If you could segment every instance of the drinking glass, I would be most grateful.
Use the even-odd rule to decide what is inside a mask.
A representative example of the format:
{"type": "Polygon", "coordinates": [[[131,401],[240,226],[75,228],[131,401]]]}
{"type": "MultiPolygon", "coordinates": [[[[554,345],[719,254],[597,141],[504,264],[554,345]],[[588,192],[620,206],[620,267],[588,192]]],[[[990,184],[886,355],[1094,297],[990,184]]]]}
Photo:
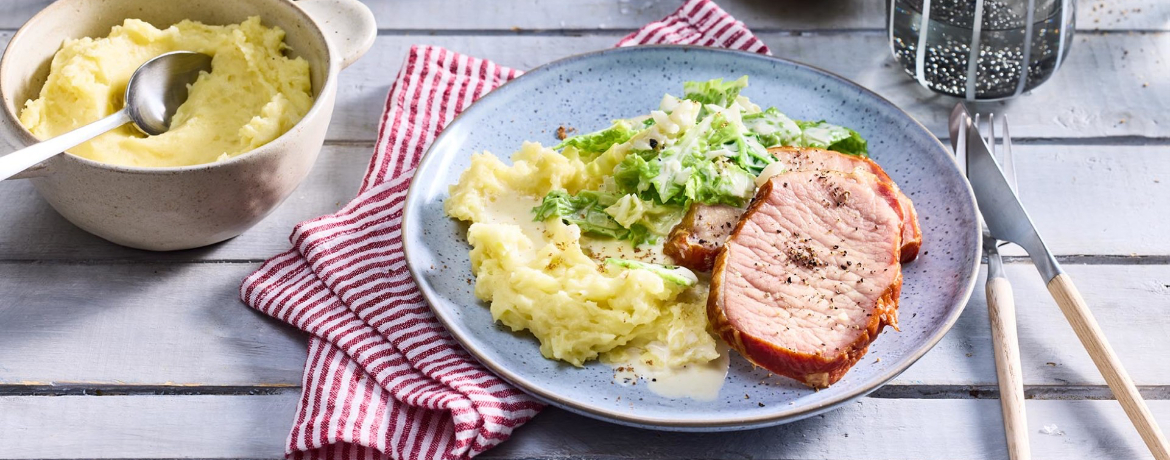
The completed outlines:
{"type": "Polygon", "coordinates": [[[906,71],[922,85],[933,91],[970,100],[991,100],[1015,97],[1036,87],[1051,77],[1062,64],[1073,40],[1075,17],[1075,0],[888,0],[888,35],[893,55],[906,71]]]}

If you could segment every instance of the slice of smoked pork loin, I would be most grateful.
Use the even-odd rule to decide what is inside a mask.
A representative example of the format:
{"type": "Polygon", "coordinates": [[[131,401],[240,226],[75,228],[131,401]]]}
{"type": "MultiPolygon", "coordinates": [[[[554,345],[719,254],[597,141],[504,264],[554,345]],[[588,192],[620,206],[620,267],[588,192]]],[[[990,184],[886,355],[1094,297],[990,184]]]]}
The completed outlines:
{"type": "MultiPolygon", "coordinates": [[[[672,258],[675,263],[697,271],[711,271],[715,256],[728,235],[743,213],[743,209],[722,205],[709,205],[693,202],[684,218],[672,230],[664,245],[664,253],[672,258]]],[[[900,261],[909,262],[915,259],[921,247],[922,235],[916,211],[910,199],[902,193],[881,167],[869,159],[827,150],[811,148],[782,147],[769,149],[777,161],[776,166],[766,169],[762,175],[766,177],[772,171],[790,172],[820,170],[850,172],[858,169],[877,176],[881,180],[889,183],[895,191],[904,220],[900,261]]]]}
{"type": "Polygon", "coordinates": [[[910,198],[900,191],[896,184],[879,165],[870,159],[823,149],[792,147],[778,147],[767,150],[778,160],[777,162],[785,172],[816,170],[824,170],[848,172],[860,169],[874,175],[891,184],[894,189],[903,214],[904,222],[900,258],[901,262],[910,262],[916,258],[921,247],[922,235],[915,208],[910,198]]]}
{"type": "Polygon", "coordinates": [[[902,280],[899,258],[903,220],[896,192],[888,182],[865,172],[804,171],[775,175],[758,189],[756,196],[716,258],[707,305],[708,317],[716,333],[750,361],[775,373],[791,377],[813,387],[825,387],[839,380],[865,353],[885,325],[896,326],[898,301],[902,280]]]}
{"type": "Polygon", "coordinates": [[[663,248],[664,253],[672,258],[674,263],[697,271],[711,271],[714,261],[719,249],[738,223],[745,209],[726,205],[709,205],[696,202],[691,205],[683,219],[672,230],[663,248]]]}

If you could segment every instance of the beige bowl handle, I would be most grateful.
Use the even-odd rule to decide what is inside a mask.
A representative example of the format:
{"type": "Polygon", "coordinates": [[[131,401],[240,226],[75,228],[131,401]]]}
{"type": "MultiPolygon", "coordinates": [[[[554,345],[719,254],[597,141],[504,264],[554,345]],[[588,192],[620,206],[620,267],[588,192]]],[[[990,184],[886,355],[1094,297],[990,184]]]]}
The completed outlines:
{"type": "Polygon", "coordinates": [[[309,15],[325,35],[334,51],[339,54],[342,69],[347,67],[364,55],[373,44],[377,33],[377,27],[374,16],[367,6],[356,0],[298,0],[293,3],[309,15]]]}

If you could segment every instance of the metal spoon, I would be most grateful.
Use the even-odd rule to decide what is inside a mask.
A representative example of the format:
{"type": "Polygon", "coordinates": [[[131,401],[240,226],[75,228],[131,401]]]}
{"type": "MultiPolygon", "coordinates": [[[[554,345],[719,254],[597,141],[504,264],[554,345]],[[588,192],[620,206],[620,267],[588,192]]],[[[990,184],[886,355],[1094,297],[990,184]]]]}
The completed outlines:
{"type": "Polygon", "coordinates": [[[146,135],[157,135],[166,132],[176,111],[188,99],[188,86],[195,82],[201,72],[211,72],[211,56],[197,52],[179,51],[160,55],[142,64],[130,78],[124,97],[125,105],[121,110],[104,118],[74,130],[0,157],[0,180],[6,179],[62,152],[130,122],[146,135]]]}

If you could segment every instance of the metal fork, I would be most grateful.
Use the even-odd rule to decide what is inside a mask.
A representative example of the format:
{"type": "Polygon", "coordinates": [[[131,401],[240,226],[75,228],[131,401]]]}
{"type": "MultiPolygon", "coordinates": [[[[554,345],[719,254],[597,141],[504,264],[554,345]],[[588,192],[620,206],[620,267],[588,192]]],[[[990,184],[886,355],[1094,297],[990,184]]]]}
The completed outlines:
{"type": "MultiPolygon", "coordinates": [[[[1006,243],[992,237],[986,225],[982,225],[984,251],[988,261],[986,294],[997,372],[1001,403],[1009,456],[1013,460],[1027,460],[1031,458],[1025,411],[1023,383],[1016,323],[1016,315],[1011,285],[1004,273],[1002,260],[998,248],[1006,243]]],[[[1011,139],[1006,116],[1001,115],[1002,137],[1002,150],[997,149],[995,114],[987,115],[987,129],[984,141],[1001,165],[1004,174],[1013,191],[1017,190],[1011,139]]],[[[960,136],[956,143],[955,153],[961,169],[966,174],[966,130],[959,130],[960,136]]],[[[981,114],[976,114],[974,122],[976,127],[980,126],[981,114]]]]}

